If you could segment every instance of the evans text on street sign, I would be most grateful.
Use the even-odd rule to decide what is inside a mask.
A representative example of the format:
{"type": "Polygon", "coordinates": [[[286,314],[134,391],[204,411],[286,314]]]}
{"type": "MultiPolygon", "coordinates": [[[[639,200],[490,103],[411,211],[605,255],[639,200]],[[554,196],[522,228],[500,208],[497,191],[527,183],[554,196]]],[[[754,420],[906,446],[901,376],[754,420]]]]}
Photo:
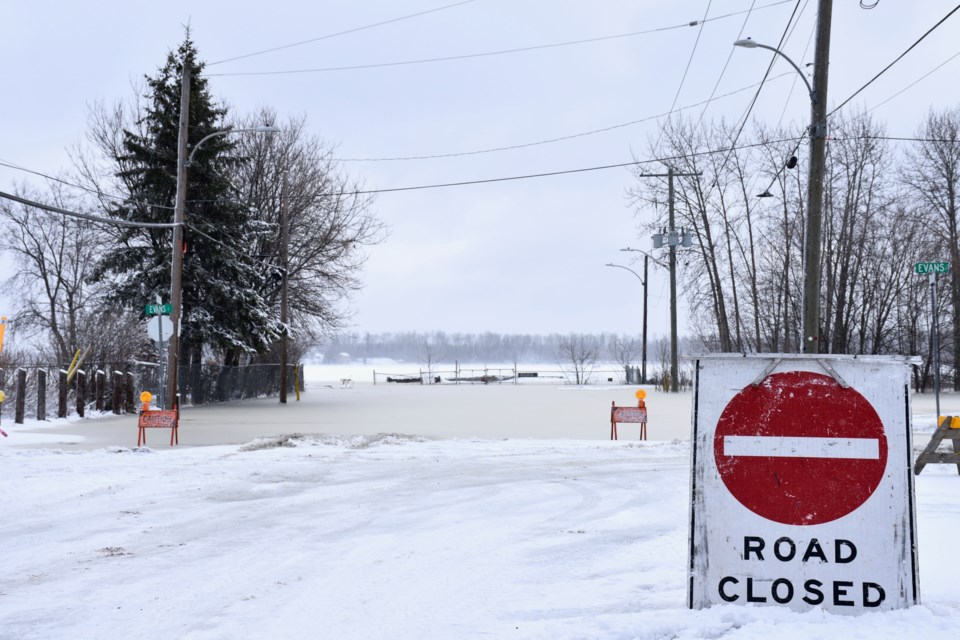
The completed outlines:
{"type": "Polygon", "coordinates": [[[909,380],[911,359],[906,357],[781,354],[713,354],[696,357],[694,398],[688,600],[690,608],[705,608],[715,604],[778,605],[801,611],[821,608],[838,614],[900,609],[919,603],[911,438],[909,380]]]}
{"type": "Polygon", "coordinates": [[[923,275],[928,274],[939,274],[948,273],[950,269],[950,262],[918,262],[913,264],[915,273],[923,275]]]}
{"type": "Polygon", "coordinates": [[[173,308],[172,304],[168,303],[166,304],[149,304],[145,305],[145,314],[149,316],[164,314],[165,315],[172,313],[173,308]]]}

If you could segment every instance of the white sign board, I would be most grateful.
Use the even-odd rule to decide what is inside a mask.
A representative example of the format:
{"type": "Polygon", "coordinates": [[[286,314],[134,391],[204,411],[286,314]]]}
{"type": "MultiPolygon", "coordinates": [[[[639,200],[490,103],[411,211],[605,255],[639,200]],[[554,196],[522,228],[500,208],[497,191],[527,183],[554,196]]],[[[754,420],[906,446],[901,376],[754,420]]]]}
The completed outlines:
{"type": "Polygon", "coordinates": [[[148,334],[153,341],[160,342],[165,342],[170,339],[173,329],[173,322],[168,316],[156,315],[149,318],[147,324],[148,334]]]}
{"type": "Polygon", "coordinates": [[[688,605],[698,609],[715,604],[778,605],[801,611],[820,608],[838,613],[892,610],[919,603],[910,417],[909,358],[890,356],[846,356],[779,354],[718,354],[692,358],[697,366],[693,412],[691,505],[688,605]]]}

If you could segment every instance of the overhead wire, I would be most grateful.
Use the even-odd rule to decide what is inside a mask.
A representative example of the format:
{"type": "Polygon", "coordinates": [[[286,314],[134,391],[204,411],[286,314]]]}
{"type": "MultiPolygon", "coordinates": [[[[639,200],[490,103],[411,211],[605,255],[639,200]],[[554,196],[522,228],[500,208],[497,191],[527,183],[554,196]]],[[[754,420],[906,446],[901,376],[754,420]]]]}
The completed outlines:
{"type": "Polygon", "coordinates": [[[50,181],[81,190],[95,195],[99,198],[103,198],[119,204],[146,206],[164,209],[173,210],[174,206],[155,204],[142,201],[132,200],[78,184],[48,174],[6,161],[0,160],[0,166],[42,177],[50,181]]]}
{"type": "Polygon", "coordinates": [[[839,105],[828,113],[826,117],[830,117],[842,108],[902,59],[913,49],[955,13],[960,9],[959,3],[942,18],[922,35],[896,58],[863,85],[855,91],[839,105]]]}
{"type": "MultiPolygon", "coordinates": [[[[712,0],[708,0],[703,18],[700,22],[700,26],[689,57],[676,92],[669,110],[665,117],[668,118],[673,114],[675,107],[681,93],[697,50],[698,46],[709,11],[712,4],[712,0]]],[[[665,128],[661,126],[654,148],[658,147],[665,128]]]]}
{"type": "MultiPolygon", "coordinates": [[[[668,113],[663,113],[642,118],[601,128],[553,138],[525,143],[460,152],[411,156],[353,158],[349,157],[336,159],[342,162],[381,162],[438,159],[484,154],[518,149],[554,143],[602,133],[658,119],[664,117],[668,113]]],[[[674,112],[682,111],[709,104],[710,102],[729,97],[756,87],[760,84],[755,83],[709,99],[707,100],[677,108],[674,112]]],[[[790,71],[770,78],[767,81],[781,78],[794,73],[790,71]]]]}
{"type": "MultiPolygon", "coordinates": [[[[784,106],[778,119],[777,124],[774,130],[779,129],[789,107],[791,98],[797,84],[799,77],[799,73],[794,73],[793,80],[791,87],[784,102],[784,106]]],[[[792,150],[787,153],[785,157],[787,159],[796,156],[806,134],[807,128],[797,137],[797,141],[792,150]]],[[[800,19],[806,11],[809,0],[804,0],[804,4],[799,13],[797,18],[786,40],[787,42],[792,37],[800,23],[800,19]]],[[[778,169],[768,187],[760,193],[764,194],[768,193],[779,178],[781,174],[786,167],[786,162],[783,162],[778,169]]],[[[814,24],[810,30],[810,34],[806,43],[801,59],[801,63],[806,57],[816,31],[816,27],[814,24]]],[[[761,177],[757,173],[751,182],[748,191],[753,191],[761,177]]]]}
{"type": "Polygon", "coordinates": [[[207,67],[261,55],[287,49],[365,30],[414,18],[456,7],[473,2],[476,0],[461,0],[461,1],[435,8],[390,19],[321,36],[289,44],[283,45],[207,63],[207,67]]]}
{"type": "MultiPolygon", "coordinates": [[[[740,125],[736,134],[731,141],[730,150],[724,158],[720,165],[721,172],[729,160],[730,155],[737,147],[737,143],[748,121],[750,115],[771,72],[777,57],[775,53],[772,57],[763,77],[760,82],[757,90],[740,120],[740,125]]],[[[787,37],[802,0],[798,0],[793,10],[782,35],[776,48],[779,49],[787,37]]],[[[711,185],[711,189],[718,186],[718,181],[715,179],[711,185]]]]}
{"type": "MultiPolygon", "coordinates": [[[[581,45],[617,39],[621,39],[698,26],[702,26],[704,22],[710,22],[740,15],[746,12],[746,10],[730,13],[702,20],[694,20],[679,24],[619,34],[498,50],[491,51],[408,60],[301,69],[262,71],[207,73],[208,77],[283,75],[347,71],[404,66],[505,55],[546,49],[581,45]]],[[[790,2],[793,0],[778,0],[753,10],[766,9],[790,2]]]]}
{"type": "Polygon", "coordinates": [[[135,222],[101,217],[68,210],[17,196],[0,191],[0,198],[10,200],[27,206],[34,207],[49,212],[80,219],[116,226],[140,228],[172,228],[180,225],[180,223],[151,223],[135,222]]]}
{"type": "MultiPolygon", "coordinates": [[[[705,101],[704,107],[694,127],[695,130],[698,129],[723,79],[731,61],[733,53],[733,48],[731,48],[723,67],[707,101],[705,101]]],[[[747,11],[737,37],[739,39],[741,38],[755,6],[756,0],[752,0],[750,8],[747,11]]]]}
{"type": "MultiPolygon", "coordinates": [[[[625,167],[654,162],[661,162],[682,157],[676,156],[646,160],[557,171],[495,178],[402,187],[366,190],[340,191],[338,195],[361,195],[463,186],[561,175],[625,167]]],[[[51,212],[111,225],[146,228],[173,228],[178,223],[145,223],[126,221],[89,215],[62,209],[9,194],[0,191],[0,197],[51,212]]],[[[741,126],[729,147],[699,153],[687,154],[687,157],[719,153],[726,153],[725,163],[733,151],[742,148],[750,148],[785,141],[789,139],[737,146],[740,134],[762,86],[767,81],[772,65],[772,61],[759,85],[758,91],[744,115],[741,126]]],[[[932,27],[893,61],[838,106],[831,111],[828,116],[834,114],[900,60],[960,8],[958,5],[932,27]]],[[[102,196],[99,192],[10,163],[0,162],[3,166],[36,174],[102,196]]],[[[895,97],[935,71],[960,54],[959,52],[889,99],[895,97]]],[[[920,141],[933,141],[924,139],[886,136],[872,136],[877,139],[920,141]]],[[[782,44],[800,4],[798,0],[781,40],[782,44]]],[[[567,139],[583,135],[588,135],[593,132],[587,132],[553,140],[567,139]]],[[[517,145],[507,148],[514,148],[549,142],[543,141],[526,145],[517,145]]],[[[336,192],[329,194],[320,194],[316,197],[338,194],[336,192]]],[[[148,205],[168,208],[172,208],[164,205],[148,205]]],[[[795,149],[800,148],[798,140],[795,149]]],[[[117,198],[121,203],[124,199],[117,198]]],[[[479,153],[483,151],[469,153],[479,153]]]]}
{"type": "MultiPolygon", "coordinates": [[[[730,152],[731,148],[726,147],[719,149],[714,149],[691,153],[618,163],[547,172],[452,182],[389,188],[358,190],[342,190],[334,192],[326,192],[306,197],[306,199],[314,199],[324,197],[366,195],[465,186],[557,176],[597,171],[648,164],[663,163],[678,159],[730,152]]],[[[789,138],[784,140],[776,140],[742,145],[737,149],[747,149],[793,139],[789,138]]]]}
{"type": "MultiPolygon", "coordinates": [[[[827,115],[827,119],[835,114],[875,81],[902,59],[914,48],[947,20],[952,15],[960,9],[960,5],[957,5],[908,47],[890,63],[854,92],[839,105],[831,110],[827,115]]],[[[958,52],[926,74],[899,91],[882,102],[867,110],[871,111],[901,94],[958,56],[960,56],[960,52],[958,52]]],[[[922,141],[924,140],[901,137],[893,137],[873,136],[872,139],[881,139],[907,141],[922,141]]],[[[769,187],[762,193],[768,193],[770,189],[784,170],[785,165],[781,165],[771,182],[769,187]]],[[[798,140],[791,154],[795,154],[807,133],[805,132],[798,140]]],[[[840,139],[835,136],[829,139],[840,139]]]]}
{"type": "Polygon", "coordinates": [[[894,94],[882,101],[865,110],[868,112],[872,111],[889,102],[908,90],[937,71],[941,68],[960,56],[960,50],[946,60],[935,67],[925,74],[894,94]]]}

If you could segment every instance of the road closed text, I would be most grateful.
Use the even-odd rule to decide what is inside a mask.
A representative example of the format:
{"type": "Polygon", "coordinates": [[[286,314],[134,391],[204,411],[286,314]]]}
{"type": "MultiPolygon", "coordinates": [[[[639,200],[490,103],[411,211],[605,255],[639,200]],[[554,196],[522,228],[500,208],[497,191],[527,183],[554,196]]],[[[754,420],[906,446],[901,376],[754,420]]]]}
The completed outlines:
{"type": "MultiPolygon", "coordinates": [[[[788,604],[796,600],[815,606],[824,604],[835,607],[879,607],[887,596],[884,588],[875,582],[852,579],[858,554],[856,545],[849,540],[839,539],[822,542],[815,538],[799,543],[788,537],[781,537],[772,543],[758,536],[744,536],[741,557],[746,561],[769,564],[784,564],[785,573],[800,574],[800,572],[785,570],[800,565],[807,567],[811,564],[829,564],[851,566],[851,579],[823,580],[812,578],[742,576],[723,576],[717,583],[718,596],[725,602],[788,604]]],[[[758,572],[770,576],[771,571],[758,572]]]]}

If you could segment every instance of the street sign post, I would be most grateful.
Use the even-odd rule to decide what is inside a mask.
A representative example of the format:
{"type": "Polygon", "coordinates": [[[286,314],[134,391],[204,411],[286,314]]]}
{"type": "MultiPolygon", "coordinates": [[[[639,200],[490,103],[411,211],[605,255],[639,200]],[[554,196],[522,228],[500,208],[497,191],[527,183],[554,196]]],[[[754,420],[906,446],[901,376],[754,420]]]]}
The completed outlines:
{"type": "MultiPolygon", "coordinates": [[[[158,378],[161,384],[165,378],[165,371],[163,354],[163,350],[173,331],[173,326],[172,321],[168,315],[154,315],[147,321],[147,329],[149,337],[157,343],[159,375],[158,378]]],[[[164,409],[162,386],[158,391],[157,397],[159,406],[164,409]]],[[[169,307],[170,305],[146,305],[149,314],[150,307],[169,307]]]]}
{"type": "Polygon", "coordinates": [[[937,294],[937,281],[938,275],[948,273],[950,269],[950,263],[945,261],[937,262],[920,262],[914,263],[914,273],[921,275],[927,275],[930,288],[931,310],[931,357],[934,367],[934,378],[935,408],[938,421],[940,416],[940,370],[939,347],[939,332],[937,294]]]}
{"type": "Polygon", "coordinates": [[[777,604],[799,611],[822,608],[839,614],[905,608],[919,602],[911,452],[909,365],[914,360],[895,356],[844,356],[792,354],[713,354],[696,358],[696,387],[694,401],[688,603],[692,609],[719,604],[777,604]]]}

